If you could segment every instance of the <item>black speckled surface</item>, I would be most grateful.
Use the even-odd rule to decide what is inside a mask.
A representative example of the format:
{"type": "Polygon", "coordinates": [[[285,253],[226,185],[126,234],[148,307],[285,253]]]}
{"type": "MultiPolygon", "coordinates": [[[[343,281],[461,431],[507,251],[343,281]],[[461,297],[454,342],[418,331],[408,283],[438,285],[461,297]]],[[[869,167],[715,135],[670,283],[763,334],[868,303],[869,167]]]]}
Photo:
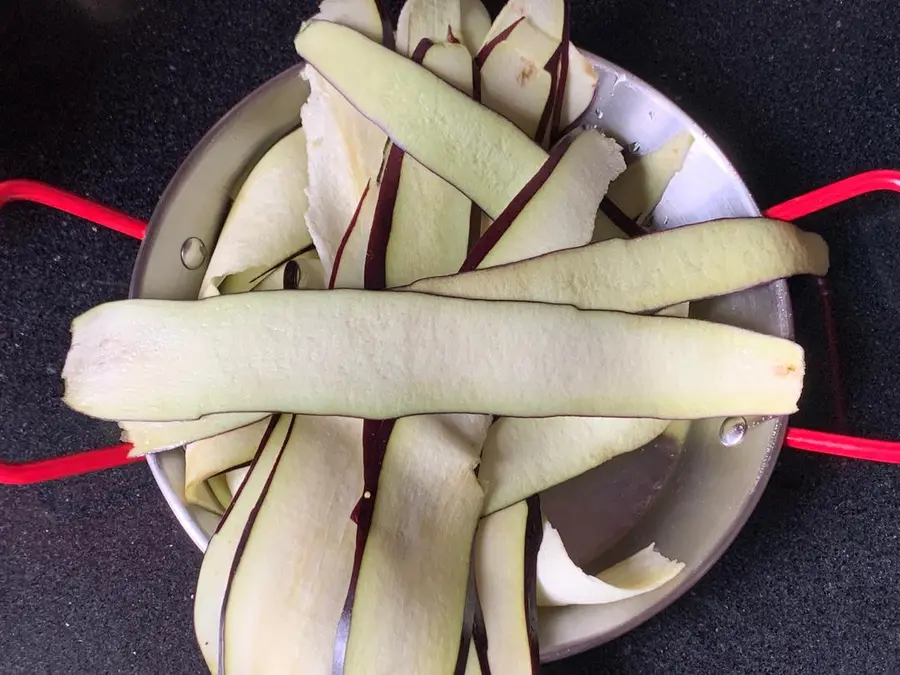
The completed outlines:
{"type": "MultiPolygon", "coordinates": [[[[247,92],[295,61],[290,40],[311,2],[208,0],[5,0],[0,3],[0,178],[36,177],[147,218],[171,174],[205,130],[247,92]]],[[[900,8],[893,0],[764,2],[573,0],[573,36],[578,44],[620,63],[673,97],[720,142],[763,206],[864,169],[900,166],[900,8]]],[[[544,669],[551,675],[591,673],[900,673],[900,541],[900,467],[866,464],[786,451],[751,521],[719,564],[692,592],[663,614],[608,646],[544,669]]],[[[203,672],[191,631],[191,599],[200,557],[164,505],[146,468],[140,466],[33,487],[0,487],[0,673],[29,675],[85,673],[194,674],[203,672]]],[[[124,297],[137,243],[37,207],[13,205],[0,212],[0,450],[4,458],[29,459],[116,440],[115,428],[83,419],[63,407],[59,377],[72,316],[102,301],[124,297]]],[[[832,280],[854,432],[900,439],[900,345],[893,334],[900,325],[900,196],[882,194],[833,210],[815,221],[833,246],[832,280]]],[[[796,285],[799,338],[811,346],[810,387],[799,422],[828,424],[815,345],[818,326],[802,284],[796,285]]]]}

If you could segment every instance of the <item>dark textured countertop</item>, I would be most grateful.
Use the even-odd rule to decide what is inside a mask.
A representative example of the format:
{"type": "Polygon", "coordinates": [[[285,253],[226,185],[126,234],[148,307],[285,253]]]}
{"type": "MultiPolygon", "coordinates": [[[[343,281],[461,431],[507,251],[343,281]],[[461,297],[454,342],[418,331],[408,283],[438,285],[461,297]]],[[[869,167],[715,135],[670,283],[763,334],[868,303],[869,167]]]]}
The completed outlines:
{"type": "MultiPolygon", "coordinates": [[[[291,40],[311,2],[207,0],[6,0],[0,4],[0,179],[26,177],[44,180],[147,218],[172,173],[204,132],[247,92],[295,61],[291,40]]],[[[727,151],[763,207],[863,169],[900,166],[900,9],[894,0],[754,2],[720,1],[573,0],[573,40],[633,71],[681,104],[727,151]]],[[[736,542],[709,575],[671,609],[606,647],[545,668],[546,673],[900,673],[900,540],[900,467],[860,463],[785,450],[762,501],[736,542]]],[[[204,672],[191,629],[192,593],[201,558],[163,502],[145,465],[31,487],[0,487],[0,674],[88,673],[193,674],[204,672]]],[[[62,406],[60,376],[71,317],[100,302],[125,297],[137,243],[36,206],[12,205],[0,213],[0,455],[23,460],[115,441],[116,429],[81,418],[62,406]]],[[[861,198],[810,223],[824,232],[833,249],[832,283],[853,432],[900,439],[900,342],[893,334],[900,326],[900,195],[861,198]]],[[[815,318],[808,295],[797,289],[798,337],[810,346],[810,387],[799,423],[828,425],[815,318]]]]}

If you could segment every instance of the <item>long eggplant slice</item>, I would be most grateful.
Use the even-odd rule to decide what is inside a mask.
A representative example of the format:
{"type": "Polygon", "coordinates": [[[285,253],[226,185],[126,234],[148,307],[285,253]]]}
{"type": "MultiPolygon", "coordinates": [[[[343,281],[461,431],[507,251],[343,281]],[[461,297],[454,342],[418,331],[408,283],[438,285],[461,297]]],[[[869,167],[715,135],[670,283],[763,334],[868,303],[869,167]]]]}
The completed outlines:
{"type": "Polygon", "coordinates": [[[384,47],[347,27],[321,21],[313,21],[303,27],[295,39],[296,50],[361,112],[383,130],[397,145],[464,193],[492,217],[496,217],[536,173],[548,155],[512,123],[472,99],[413,61],[384,47]]]}
{"type": "Polygon", "coordinates": [[[802,231],[790,223],[762,218],[719,220],[684,226],[629,240],[617,239],[557,252],[503,266],[422,280],[408,286],[407,290],[458,297],[572,304],[583,309],[603,309],[636,312],[651,311],[686,301],[726,294],[797,274],[825,275],[829,262],[827,245],[819,235],[802,231]]]}
{"type": "MultiPolygon", "coordinates": [[[[404,154],[398,169],[399,177],[388,176],[387,172],[394,168],[389,161],[382,181],[396,180],[397,186],[391,211],[373,227],[372,239],[378,234],[382,243],[381,251],[374,251],[370,239],[371,262],[384,261],[383,286],[398,286],[429,276],[454,273],[458,271],[467,254],[472,206],[470,199],[410,156],[404,154]],[[389,234],[379,230],[388,229],[389,234]]],[[[471,55],[462,44],[430,44],[426,43],[422,61],[425,67],[471,96],[473,89],[473,71],[471,55]]]]}
{"type": "Polygon", "coordinates": [[[407,673],[443,675],[452,672],[458,656],[469,569],[471,545],[484,497],[474,473],[489,420],[483,416],[443,415],[399,419],[387,445],[374,499],[374,510],[355,587],[343,673],[347,675],[389,675],[407,673]]]}
{"type": "MultiPolygon", "coordinates": [[[[480,415],[441,415],[366,422],[364,449],[365,492],[357,512],[358,532],[355,570],[335,644],[335,671],[345,674],[450,673],[459,656],[472,539],[481,511],[483,494],[474,473],[490,419],[480,415]]],[[[390,149],[383,173],[365,263],[365,288],[374,288],[423,277],[433,270],[458,270],[466,256],[470,225],[471,200],[395,146],[390,149]]],[[[472,59],[461,44],[432,44],[425,36],[413,57],[464,91],[472,92],[472,59]]]]}
{"type": "MultiPolygon", "coordinates": [[[[359,200],[370,179],[375,176],[382,161],[385,135],[354,108],[310,65],[303,69],[303,77],[309,81],[310,95],[301,109],[301,119],[307,135],[307,151],[309,159],[309,208],[306,214],[307,224],[323,265],[325,280],[332,276],[336,254],[359,200]]],[[[347,26],[378,42],[393,42],[393,32],[377,0],[324,0],[313,20],[329,21],[347,26]]]]}
{"type": "Polygon", "coordinates": [[[483,617],[490,674],[539,674],[540,668],[536,627],[537,615],[536,568],[542,533],[539,500],[534,497],[483,518],[479,524],[474,547],[474,565],[478,597],[483,617]]]}
{"type": "Polygon", "coordinates": [[[194,624],[196,637],[205,661],[213,675],[218,674],[220,631],[223,601],[230,580],[232,564],[247,522],[263,490],[284,445],[291,422],[290,416],[282,416],[269,429],[258,451],[255,462],[247,478],[212,538],[203,559],[196,590],[194,606],[194,624]]]}
{"type": "MultiPolygon", "coordinates": [[[[366,516],[372,504],[364,503],[359,511],[360,537],[356,556],[363,555],[347,602],[346,629],[339,629],[336,668],[343,673],[444,673],[464,667],[470,644],[460,640],[472,538],[481,512],[482,493],[473,472],[490,419],[484,416],[446,415],[403,418],[394,422],[383,458],[367,457],[367,502],[374,502],[374,514],[366,516]],[[368,466],[379,474],[369,483],[368,466]],[[340,645],[345,630],[349,630],[348,644],[340,645]],[[400,646],[393,636],[403,634],[400,646]]],[[[407,155],[403,160],[400,187],[393,206],[393,218],[376,208],[367,261],[366,287],[422,277],[435,268],[458,269],[464,256],[454,258],[454,251],[466,247],[433,246],[423,237],[454,236],[464,243],[469,234],[468,209],[455,214],[452,209],[438,208],[441,223],[428,225],[428,218],[402,218],[404,198],[408,208],[422,202],[434,210],[438,190],[419,190],[404,197],[403,178],[410,168],[427,171],[407,155]],[[389,221],[390,235],[380,232],[389,221]]],[[[526,252],[538,241],[565,240],[568,227],[561,219],[553,233],[540,221],[541,235],[530,231],[527,218],[511,217],[506,230],[493,239],[526,252]]],[[[597,178],[600,186],[588,180],[574,201],[585,205],[583,221],[586,225],[574,234],[576,244],[589,241],[591,217],[609,180],[583,169],[569,171],[576,179],[597,178]]],[[[457,45],[426,46],[426,50],[417,50],[416,57],[446,80],[448,68],[429,66],[429,57],[446,53],[449,58],[457,45]]],[[[588,135],[580,144],[594,152],[571,153],[586,167],[603,162],[603,154],[588,135]]],[[[457,74],[457,86],[464,90],[462,59],[471,74],[469,54],[460,48],[459,55],[443,64],[457,74]]],[[[391,172],[398,170],[389,157],[382,179],[382,188],[392,181],[391,172]]],[[[447,183],[429,173],[438,188],[447,183]]],[[[566,204],[561,195],[542,196],[566,204]]]]}
{"type": "Polygon", "coordinates": [[[335,634],[351,574],[356,528],[350,516],[362,491],[362,470],[360,452],[361,421],[350,418],[298,417],[265,492],[257,500],[253,517],[244,522],[243,549],[235,559],[224,616],[224,661],[227,675],[246,673],[277,673],[281,675],[330,675],[335,634]]]}
{"type": "Polygon", "coordinates": [[[729,326],[689,319],[582,310],[567,306],[534,303],[466,300],[414,293],[340,290],[256,293],[222,296],[198,302],[131,299],[103,304],[74,319],[71,347],[63,371],[68,406],[101,419],[188,420],[213,412],[276,411],[382,419],[427,413],[466,412],[528,417],[565,415],[689,419],[719,416],[793,414],[803,385],[803,349],[793,342],[729,326]],[[298,386],[295,373],[303,372],[305,381],[298,386]]]}

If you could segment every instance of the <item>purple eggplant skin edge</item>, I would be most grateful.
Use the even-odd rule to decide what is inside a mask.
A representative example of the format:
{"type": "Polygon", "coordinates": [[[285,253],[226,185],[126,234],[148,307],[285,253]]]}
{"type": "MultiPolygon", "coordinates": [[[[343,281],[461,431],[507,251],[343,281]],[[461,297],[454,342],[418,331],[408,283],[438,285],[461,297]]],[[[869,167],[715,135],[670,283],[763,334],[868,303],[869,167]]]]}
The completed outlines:
{"type": "Polygon", "coordinates": [[[386,257],[403,166],[404,152],[398,145],[392,145],[388,153],[376,204],[368,243],[364,274],[364,286],[366,290],[383,290],[387,288],[386,275],[386,257]]]}
{"type": "Polygon", "coordinates": [[[458,272],[462,273],[475,270],[493,248],[500,240],[531,199],[549,178],[571,145],[572,138],[568,137],[558,144],[552,149],[547,159],[540,168],[517,194],[481,237],[469,253],[458,272]]]}
{"type": "Polygon", "coordinates": [[[483,612],[480,602],[476,599],[477,603],[475,609],[475,613],[472,631],[472,640],[475,646],[476,654],[482,674],[483,675],[492,675],[488,653],[489,647],[489,641],[484,621],[483,612]]]}
{"type": "Polygon", "coordinates": [[[299,256],[309,252],[315,250],[315,244],[310,244],[292,253],[260,273],[249,281],[252,284],[261,281],[264,277],[273,272],[279,267],[293,261],[293,260],[299,256]]]}
{"type": "Polygon", "coordinates": [[[332,671],[334,675],[343,675],[348,641],[352,624],[352,612],[358,580],[364,556],[375,508],[379,479],[389,439],[396,420],[363,420],[363,453],[364,492],[355,510],[357,527],[353,566],[343,609],[338,624],[335,639],[332,671]]]}
{"type": "Polygon", "coordinates": [[[628,216],[610,199],[604,196],[600,204],[600,210],[612,223],[626,234],[630,238],[635,238],[644,236],[653,233],[639,224],[628,216]]]}
{"type": "Polygon", "coordinates": [[[363,204],[371,187],[371,183],[367,184],[362,193],[346,230],[340,242],[336,251],[328,286],[328,290],[334,290],[339,266],[348,241],[356,227],[363,204]]]}
{"type": "MultiPolygon", "coordinates": [[[[470,566],[468,586],[466,600],[464,607],[463,621],[456,665],[454,669],[454,675],[466,675],[468,662],[468,655],[474,639],[476,613],[480,612],[480,604],[478,600],[474,569],[472,562],[474,554],[474,540],[469,554],[470,566]]],[[[489,675],[487,672],[481,675],[489,675]]]]}
{"type": "MultiPolygon", "coordinates": [[[[275,428],[280,417],[280,414],[273,414],[269,423],[258,445],[254,456],[249,465],[249,469],[248,474],[253,471],[262,452],[269,440],[275,428]]],[[[227,507],[214,532],[213,536],[218,533],[224,525],[231,513],[234,505],[241,494],[247,481],[244,479],[233,496],[231,503],[227,507]]]]}
{"type": "Polygon", "coordinates": [[[517,19],[493,38],[489,42],[482,46],[474,58],[474,63],[479,69],[483,66],[490,54],[497,45],[507,39],[520,22],[526,18],[523,16],[517,19]]]}
{"type": "MultiPolygon", "coordinates": [[[[218,640],[219,644],[218,655],[218,675],[226,675],[225,659],[226,639],[226,619],[231,589],[256,520],[262,508],[281,460],[292,434],[295,418],[292,416],[287,432],[276,459],[260,494],[249,515],[247,523],[242,531],[231,565],[220,609],[219,631],[218,640]]],[[[232,505],[236,502],[241,490],[232,501],[232,505]]]]}
{"type": "MultiPolygon", "coordinates": [[[[398,145],[391,143],[381,174],[378,197],[374,211],[372,227],[370,232],[364,274],[364,285],[367,290],[383,290],[387,287],[386,272],[386,257],[403,168],[405,152],[398,145]]],[[[435,44],[431,39],[424,38],[419,41],[410,58],[413,62],[422,65],[428,52],[435,44]]],[[[476,217],[480,228],[480,214],[473,202],[470,213],[470,241],[476,217]]],[[[473,87],[479,72],[473,66],[473,87]]]]}
{"type": "Polygon", "coordinates": [[[543,536],[543,527],[539,495],[533,495],[526,500],[528,506],[525,527],[524,564],[524,610],[533,675],[540,675],[540,658],[538,636],[537,572],[537,559],[543,536]]]}
{"type": "Polygon", "coordinates": [[[556,99],[550,129],[550,144],[554,144],[564,135],[559,128],[562,108],[564,102],[569,66],[568,48],[570,40],[570,8],[568,0],[563,0],[563,32],[559,48],[559,72],[557,86],[556,99]]]}

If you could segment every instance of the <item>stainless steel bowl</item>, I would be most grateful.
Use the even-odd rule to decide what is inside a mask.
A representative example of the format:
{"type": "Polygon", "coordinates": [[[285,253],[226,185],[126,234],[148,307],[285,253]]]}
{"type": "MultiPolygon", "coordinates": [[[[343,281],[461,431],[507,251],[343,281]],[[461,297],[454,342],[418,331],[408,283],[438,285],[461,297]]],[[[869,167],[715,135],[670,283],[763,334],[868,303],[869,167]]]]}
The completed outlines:
{"type": "MultiPolygon", "coordinates": [[[[686,591],[717,561],[745,522],[766,485],[783,440],[786,417],[755,426],[741,445],[728,449],[718,441],[722,419],[694,422],[683,453],[652,446],[619,458],[546,493],[544,506],[576,561],[588,568],[625,557],[654,541],[665,555],[684,561],[686,568],[680,577],[653,593],[610,605],[545,609],[540,614],[541,657],[547,662],[580,652],[619,636],[664,609],[686,591]]],[[[212,251],[235,187],[247,170],[275,141],[300,123],[299,110],[309,92],[298,65],[267,82],[232,109],[201,141],[174,176],[153,215],[135,266],[131,287],[131,297],[196,299],[205,266],[187,270],[180,257],[185,240],[196,236],[212,251]]],[[[590,122],[613,136],[632,153],[654,148],[679,129],[689,129],[696,139],[684,167],[670,185],[654,214],[655,226],[667,227],[719,217],[760,215],[743,181],[713,141],[681,110],[649,85],[609,62],[589,54],[601,81],[590,122]]],[[[693,305],[692,315],[792,338],[792,315],[785,282],[776,283],[693,305]]],[[[182,526],[200,549],[205,549],[218,517],[184,502],[184,455],[181,449],[150,456],[148,462],[161,491],[182,526]]]]}

